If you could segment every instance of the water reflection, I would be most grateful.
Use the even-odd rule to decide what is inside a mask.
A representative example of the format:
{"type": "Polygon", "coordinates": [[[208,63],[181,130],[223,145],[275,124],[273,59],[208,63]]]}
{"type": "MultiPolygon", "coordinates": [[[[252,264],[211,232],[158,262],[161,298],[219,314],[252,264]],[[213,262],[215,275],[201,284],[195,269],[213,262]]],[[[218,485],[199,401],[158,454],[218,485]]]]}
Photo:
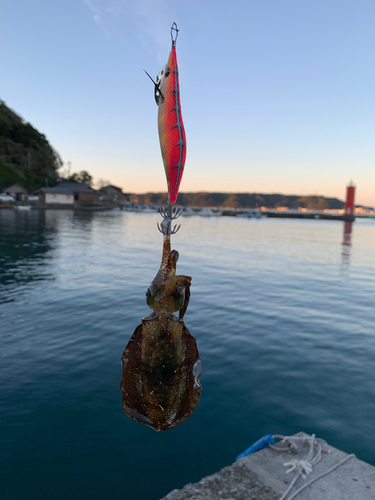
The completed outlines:
{"type": "Polygon", "coordinates": [[[199,401],[201,389],[199,382],[202,366],[195,340],[184,324],[183,318],[189,303],[191,277],[176,275],[176,265],[179,255],[177,251],[171,251],[169,235],[164,235],[162,260],[160,268],[146,294],[147,303],[154,312],[142,321],[133,334],[122,356],[123,371],[121,380],[122,406],[125,412],[129,417],[158,431],[170,429],[184,422],[194,411],[199,401]],[[172,313],[179,311],[179,319],[172,313]]]}
{"type": "Polygon", "coordinates": [[[93,223],[96,213],[93,211],[76,211],[76,209],[73,213],[73,217],[72,221],[73,223],[73,227],[79,230],[84,230],[86,234],[87,232],[92,230],[92,227],[93,223]]]}
{"type": "Polygon", "coordinates": [[[46,268],[48,261],[48,254],[51,249],[57,233],[57,229],[55,224],[48,223],[45,211],[33,210],[28,211],[6,210],[0,210],[0,285],[3,285],[0,297],[0,301],[7,301],[12,299],[6,286],[14,283],[21,284],[53,278],[46,268]]]}
{"type": "Polygon", "coordinates": [[[347,220],[344,224],[343,233],[343,240],[342,244],[341,261],[342,265],[350,265],[350,252],[351,246],[352,230],[352,226],[353,222],[348,222],[347,220]]]}

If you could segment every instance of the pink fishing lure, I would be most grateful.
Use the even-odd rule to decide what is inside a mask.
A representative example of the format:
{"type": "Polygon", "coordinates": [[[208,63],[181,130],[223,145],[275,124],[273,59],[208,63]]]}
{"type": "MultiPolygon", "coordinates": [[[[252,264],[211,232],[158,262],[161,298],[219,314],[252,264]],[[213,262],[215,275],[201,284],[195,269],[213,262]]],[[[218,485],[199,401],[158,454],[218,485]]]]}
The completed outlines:
{"type": "Polygon", "coordinates": [[[178,32],[176,23],[173,23],[171,30],[172,46],[168,61],[157,76],[155,84],[155,99],[158,105],[158,127],[161,150],[168,186],[168,202],[173,205],[176,202],[184,168],[186,156],[186,137],[181,112],[179,81],[179,77],[176,54],[176,41],[178,32]],[[173,29],[177,33],[173,39],[173,29]]]}

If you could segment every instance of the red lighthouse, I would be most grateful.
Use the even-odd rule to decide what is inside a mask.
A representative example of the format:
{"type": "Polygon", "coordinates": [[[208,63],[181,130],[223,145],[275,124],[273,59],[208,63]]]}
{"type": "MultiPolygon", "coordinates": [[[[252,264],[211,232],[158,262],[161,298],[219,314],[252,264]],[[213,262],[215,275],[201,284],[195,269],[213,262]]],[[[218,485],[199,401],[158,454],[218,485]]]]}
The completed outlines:
{"type": "Polygon", "coordinates": [[[347,187],[347,193],[344,211],[344,214],[345,220],[354,220],[354,214],[355,208],[354,203],[355,191],[355,187],[351,181],[349,185],[347,187]]]}

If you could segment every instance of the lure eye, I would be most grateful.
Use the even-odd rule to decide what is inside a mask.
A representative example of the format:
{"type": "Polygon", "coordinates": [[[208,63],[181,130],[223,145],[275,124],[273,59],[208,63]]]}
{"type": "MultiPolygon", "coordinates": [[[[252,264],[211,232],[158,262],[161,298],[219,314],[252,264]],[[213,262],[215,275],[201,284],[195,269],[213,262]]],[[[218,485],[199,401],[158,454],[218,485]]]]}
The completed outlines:
{"type": "Polygon", "coordinates": [[[170,74],[170,68],[167,68],[165,74],[166,79],[170,74]]]}
{"type": "Polygon", "coordinates": [[[156,83],[161,83],[168,69],[166,65],[160,70],[160,71],[156,78],[156,83]]]}

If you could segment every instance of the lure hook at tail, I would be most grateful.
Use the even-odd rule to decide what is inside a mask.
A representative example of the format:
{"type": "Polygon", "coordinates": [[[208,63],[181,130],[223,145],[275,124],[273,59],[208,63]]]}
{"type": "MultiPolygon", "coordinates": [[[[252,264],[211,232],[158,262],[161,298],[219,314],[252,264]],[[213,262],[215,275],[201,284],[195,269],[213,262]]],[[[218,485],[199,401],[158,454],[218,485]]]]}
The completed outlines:
{"type": "Polygon", "coordinates": [[[172,228],[171,222],[179,217],[182,213],[182,209],[179,209],[170,205],[166,207],[160,207],[159,210],[160,215],[164,218],[160,226],[157,222],[157,226],[159,230],[163,235],[168,236],[177,233],[181,226],[181,225],[177,224],[172,228]]]}

